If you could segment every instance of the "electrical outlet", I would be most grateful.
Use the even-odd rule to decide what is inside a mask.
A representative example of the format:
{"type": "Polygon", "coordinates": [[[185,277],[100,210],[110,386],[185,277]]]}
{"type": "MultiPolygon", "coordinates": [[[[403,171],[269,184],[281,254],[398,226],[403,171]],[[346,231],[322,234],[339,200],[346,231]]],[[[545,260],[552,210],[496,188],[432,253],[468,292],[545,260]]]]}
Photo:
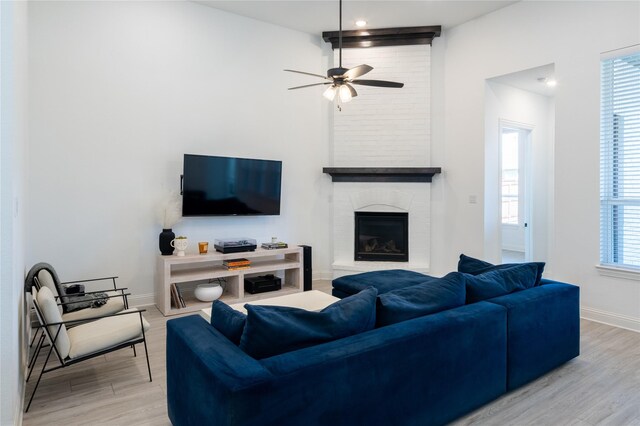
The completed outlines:
{"type": "Polygon", "coordinates": [[[475,195],[469,195],[469,203],[472,204],[476,204],[477,202],[477,196],[475,195]]]}

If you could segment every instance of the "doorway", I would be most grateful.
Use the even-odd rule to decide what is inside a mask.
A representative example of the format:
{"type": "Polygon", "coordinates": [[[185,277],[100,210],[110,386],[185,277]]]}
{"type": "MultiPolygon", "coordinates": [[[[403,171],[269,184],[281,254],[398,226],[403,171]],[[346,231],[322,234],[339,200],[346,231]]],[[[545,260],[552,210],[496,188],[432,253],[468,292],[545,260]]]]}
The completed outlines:
{"type": "Polygon", "coordinates": [[[499,133],[500,141],[500,199],[501,221],[501,249],[502,263],[515,263],[531,260],[531,245],[529,216],[530,206],[530,150],[532,126],[524,124],[501,120],[499,133]]]}
{"type": "Polygon", "coordinates": [[[555,78],[555,68],[552,63],[538,67],[490,78],[485,82],[485,148],[484,165],[485,169],[484,192],[484,258],[492,263],[521,261],[547,261],[549,248],[553,246],[554,190],[555,91],[562,88],[561,81],[556,87],[546,84],[555,78]],[[503,132],[505,140],[505,161],[502,160],[503,132]],[[512,236],[518,244],[509,243],[512,236]],[[502,175],[506,178],[503,191],[502,175]],[[503,215],[503,192],[505,209],[503,215]]]}

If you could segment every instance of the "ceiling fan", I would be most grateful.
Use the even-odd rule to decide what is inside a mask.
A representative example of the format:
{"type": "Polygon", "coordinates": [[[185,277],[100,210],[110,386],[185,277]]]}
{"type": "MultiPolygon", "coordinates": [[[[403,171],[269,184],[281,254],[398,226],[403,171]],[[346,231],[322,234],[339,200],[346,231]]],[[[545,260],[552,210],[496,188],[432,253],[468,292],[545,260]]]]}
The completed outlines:
{"type": "Polygon", "coordinates": [[[327,80],[325,82],[292,87],[287,90],[292,90],[315,86],[326,85],[330,85],[322,95],[332,102],[338,93],[340,101],[344,103],[349,102],[352,98],[357,96],[357,92],[352,85],[358,85],[382,87],[395,88],[401,88],[405,85],[402,83],[380,80],[357,79],[374,69],[371,66],[364,64],[348,69],[342,67],[342,0],[339,1],[340,8],[339,19],[339,66],[328,70],[326,76],[312,73],[286,69],[284,71],[308,75],[318,77],[327,80]]]}

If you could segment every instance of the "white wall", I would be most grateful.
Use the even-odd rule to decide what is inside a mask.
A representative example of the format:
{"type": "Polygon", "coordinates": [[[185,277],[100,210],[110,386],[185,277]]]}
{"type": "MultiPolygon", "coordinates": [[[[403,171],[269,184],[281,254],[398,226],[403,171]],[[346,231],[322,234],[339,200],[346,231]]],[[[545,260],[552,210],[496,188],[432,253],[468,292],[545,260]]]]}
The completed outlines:
{"type": "Polygon", "coordinates": [[[444,66],[434,69],[432,88],[442,85],[443,89],[433,90],[433,106],[432,163],[443,166],[446,177],[433,185],[432,263],[434,270],[443,273],[454,268],[460,252],[482,257],[484,253],[483,203],[487,202],[484,196],[484,91],[486,79],[554,62],[558,84],[555,100],[554,189],[552,235],[548,263],[552,278],[581,285],[581,302],[586,311],[603,313],[609,321],[622,320],[640,329],[640,287],[638,280],[618,279],[600,276],[594,267],[599,261],[599,63],[601,52],[640,43],[640,4],[636,2],[586,2],[520,2],[447,31],[443,37],[434,40],[432,59],[434,64],[444,62],[444,66]],[[469,203],[469,195],[477,195],[477,204],[469,203]],[[439,118],[444,121],[436,127],[439,118]]]}
{"type": "Polygon", "coordinates": [[[27,48],[28,44],[27,25],[27,3],[3,1],[0,5],[0,50],[1,54],[0,85],[1,146],[0,151],[0,281],[0,378],[0,424],[7,425],[21,423],[24,382],[24,367],[26,357],[25,326],[23,319],[25,315],[23,289],[24,278],[25,202],[25,162],[27,147],[27,79],[28,71],[27,48]]]}
{"type": "Polygon", "coordinates": [[[549,172],[553,167],[553,142],[552,135],[554,102],[552,98],[491,81],[486,83],[485,96],[485,190],[484,203],[485,235],[484,258],[499,263],[501,256],[501,246],[500,233],[502,233],[502,246],[524,246],[522,228],[513,233],[520,235],[508,241],[501,222],[500,165],[500,120],[518,123],[531,128],[529,160],[531,182],[528,188],[531,192],[530,196],[531,204],[530,208],[531,216],[528,221],[532,242],[531,259],[537,261],[547,261],[549,234],[548,213],[553,194],[549,189],[552,183],[549,172]]]}
{"type": "Polygon", "coordinates": [[[282,72],[286,67],[316,73],[326,70],[331,52],[319,38],[188,2],[34,2],[30,8],[30,156],[29,173],[30,195],[28,263],[44,261],[54,264],[63,280],[110,274],[120,275],[120,284],[131,289],[138,301],[152,302],[154,271],[161,225],[155,220],[161,198],[178,187],[184,153],[283,160],[281,216],[261,217],[186,218],[173,229],[193,240],[190,251],[198,251],[196,242],[231,237],[251,237],[263,242],[274,236],[291,243],[308,244],[314,247],[314,274],[329,272],[330,234],[330,184],[320,170],[329,163],[328,106],[321,93],[311,90],[286,91],[289,87],[316,81],[308,77],[282,72]]]}

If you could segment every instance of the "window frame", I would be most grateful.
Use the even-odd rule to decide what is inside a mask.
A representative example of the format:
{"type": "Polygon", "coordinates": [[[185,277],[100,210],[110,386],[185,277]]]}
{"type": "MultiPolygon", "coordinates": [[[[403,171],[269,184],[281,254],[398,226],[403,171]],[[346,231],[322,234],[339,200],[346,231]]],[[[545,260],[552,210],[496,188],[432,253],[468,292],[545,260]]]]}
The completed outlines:
{"type": "MultiPolygon", "coordinates": [[[[625,206],[640,206],[640,193],[630,195],[621,193],[625,184],[624,175],[625,170],[624,157],[625,153],[624,142],[624,117],[618,113],[614,107],[615,97],[614,89],[615,85],[614,77],[616,73],[614,66],[614,61],[629,56],[637,56],[640,60],[640,45],[609,52],[601,56],[600,68],[600,228],[599,264],[595,266],[601,275],[636,279],[640,278],[640,264],[624,263],[624,234],[625,230],[622,211],[625,206]]],[[[637,145],[626,148],[630,154],[638,146],[637,135],[633,135],[630,140],[637,145]]],[[[632,250],[640,253],[640,236],[633,242],[632,250]]],[[[638,102],[640,109],[640,93],[634,94],[632,89],[632,102],[638,102]]],[[[640,161],[636,168],[640,171],[640,161]]],[[[629,95],[627,92],[617,96],[629,95]]],[[[633,167],[637,166],[634,160],[633,167]]]]}

